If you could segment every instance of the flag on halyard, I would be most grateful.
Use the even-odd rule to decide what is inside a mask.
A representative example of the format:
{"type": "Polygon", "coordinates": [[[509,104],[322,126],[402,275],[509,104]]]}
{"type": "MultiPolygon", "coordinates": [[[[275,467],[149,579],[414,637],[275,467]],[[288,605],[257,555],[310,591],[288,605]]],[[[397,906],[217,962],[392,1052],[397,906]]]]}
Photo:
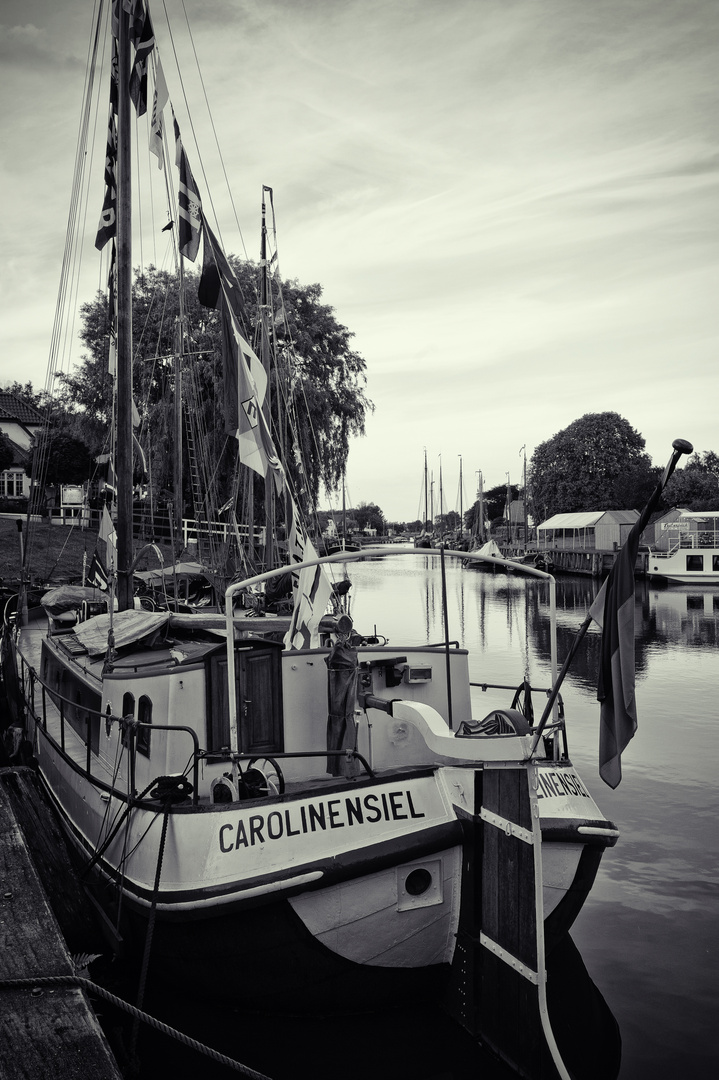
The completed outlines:
{"type": "Polygon", "coordinates": [[[148,58],[155,45],[154,32],[149,12],[145,8],[141,32],[136,44],[135,57],[130,79],[129,91],[131,99],[135,106],[138,118],[147,112],[147,78],[148,58]]]}
{"type": "Polygon", "coordinates": [[[108,241],[116,235],[117,202],[116,179],[117,147],[117,110],[118,104],[117,81],[118,60],[117,51],[117,42],[113,39],[113,53],[111,67],[111,77],[110,100],[104,176],[105,182],[105,191],[101,215],[95,245],[98,250],[102,250],[108,241]]]}
{"type": "Polygon", "coordinates": [[[99,553],[95,551],[91,561],[88,573],[88,583],[104,591],[108,589],[108,576],[99,553]]]}
{"type": "Polygon", "coordinates": [[[107,543],[107,564],[109,568],[114,568],[116,561],[117,534],[106,504],[103,511],[98,537],[107,543]]]}
{"type": "MultiPolygon", "coordinates": [[[[294,606],[290,625],[284,639],[285,649],[300,649],[319,647],[319,625],[328,605],[332,592],[332,586],[323,566],[315,566],[292,572],[294,606]]],[[[302,525],[296,503],[286,486],[285,493],[285,520],[287,524],[288,554],[290,565],[317,558],[317,553],[302,525]]]]}
{"type": "Polygon", "coordinates": [[[150,132],[149,150],[158,158],[158,168],[162,168],[164,159],[163,141],[164,123],[163,111],[169,100],[169,95],[161,63],[158,55],[155,70],[155,84],[150,132]]]}
{"type": "Polygon", "coordinates": [[[173,112],[173,120],[176,143],[176,161],[180,174],[178,200],[179,230],[179,250],[185,257],[194,262],[199,248],[202,217],[201,199],[191,171],[181,139],[179,128],[173,112]]]}
{"type": "Polygon", "coordinates": [[[637,716],[635,694],[634,574],[640,539],[659,501],[666,480],[662,479],[629,534],[588,613],[602,630],[601,654],[597,696],[601,704],[600,714],[599,767],[600,777],[614,789],[621,781],[621,755],[637,730],[637,716]]]}

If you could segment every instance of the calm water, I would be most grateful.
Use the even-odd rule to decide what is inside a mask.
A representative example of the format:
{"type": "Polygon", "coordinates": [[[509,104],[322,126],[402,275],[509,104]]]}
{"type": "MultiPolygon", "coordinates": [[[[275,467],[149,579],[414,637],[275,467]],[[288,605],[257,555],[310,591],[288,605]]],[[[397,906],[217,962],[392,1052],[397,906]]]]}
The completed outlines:
{"type": "MultiPolygon", "coordinates": [[[[672,1080],[719,1075],[719,1051],[714,1034],[719,1018],[719,797],[716,778],[719,771],[719,592],[650,588],[638,582],[636,604],[638,732],[623,758],[623,781],[614,793],[599,779],[597,763],[599,708],[595,698],[599,635],[590,631],[563,687],[571,756],[601,809],[622,831],[618,845],[604,855],[596,884],[571,933],[589,973],[617,1021],[622,1037],[621,1080],[672,1080]]],[[[273,1076],[444,1080],[505,1075],[476,1051],[458,1029],[436,1014],[399,1013],[316,1024],[213,1012],[202,1019],[164,1002],[167,1020],[273,1076]]],[[[518,684],[527,670],[534,686],[550,685],[548,587],[516,577],[447,565],[449,636],[470,649],[472,681],[518,684]]],[[[443,640],[440,577],[429,573],[427,556],[393,559],[389,574],[384,561],[350,565],[354,626],[365,634],[377,629],[394,647],[443,640]]],[[[557,583],[560,664],[596,590],[595,581],[567,577],[557,583]]],[[[188,1052],[146,1044],[146,1066],[160,1057],[176,1076],[230,1076],[228,1071],[188,1058],[188,1052]]],[[[480,719],[496,703],[478,689],[473,716],[480,719]]],[[[587,1061],[597,1055],[597,1045],[586,1045],[587,1061]]]]}

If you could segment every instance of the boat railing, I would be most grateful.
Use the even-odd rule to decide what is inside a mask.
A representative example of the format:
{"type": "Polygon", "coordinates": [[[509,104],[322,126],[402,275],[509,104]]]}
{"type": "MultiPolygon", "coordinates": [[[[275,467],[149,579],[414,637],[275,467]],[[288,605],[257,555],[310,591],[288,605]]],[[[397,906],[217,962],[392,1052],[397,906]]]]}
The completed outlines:
{"type": "Polygon", "coordinates": [[[164,731],[172,734],[178,732],[190,737],[192,744],[192,752],[185,772],[192,768],[192,802],[196,806],[198,799],[199,763],[202,756],[197,735],[193,728],[183,725],[163,725],[136,721],[131,717],[122,717],[95,709],[85,704],[66,697],[45,683],[34,668],[21,657],[21,678],[26,704],[36,723],[40,724],[47,738],[53,741],[67,757],[97,785],[122,797],[133,798],[137,793],[136,784],[137,738],[139,730],[164,731]],[[130,763],[130,792],[123,796],[100,775],[98,765],[93,769],[93,754],[99,759],[99,730],[102,723],[107,724],[118,723],[122,729],[121,740],[128,750],[130,763]],[[84,745],[84,758],[82,764],[77,755],[70,753],[68,728],[84,745]],[[59,742],[47,724],[51,710],[50,701],[57,712],[59,723],[59,742]],[[97,749],[93,750],[92,724],[98,725],[97,749]],[[40,704],[36,703],[36,686],[40,686],[40,704]],[[84,737],[80,729],[84,725],[84,737]]]}

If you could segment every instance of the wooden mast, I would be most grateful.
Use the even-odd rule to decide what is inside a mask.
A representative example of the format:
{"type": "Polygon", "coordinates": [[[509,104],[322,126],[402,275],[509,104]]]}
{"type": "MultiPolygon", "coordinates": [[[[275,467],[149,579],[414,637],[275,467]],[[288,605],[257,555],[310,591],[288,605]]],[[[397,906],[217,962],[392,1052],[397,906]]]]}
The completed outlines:
{"type": "Polygon", "coordinates": [[[116,465],[117,493],[117,594],[119,611],[127,610],[133,606],[132,570],[133,551],[132,373],[132,312],[131,189],[131,136],[129,83],[131,66],[129,30],[129,16],[123,5],[119,3],[118,75],[117,227],[117,289],[118,311],[116,465]]]}
{"type": "MultiPolygon", "coordinates": [[[[263,186],[262,193],[261,221],[260,278],[260,316],[261,326],[260,357],[267,376],[267,389],[263,409],[269,430],[271,426],[271,355],[269,335],[269,297],[268,278],[266,213],[265,190],[271,190],[263,186]]],[[[266,570],[274,569],[277,563],[275,548],[275,502],[274,479],[269,468],[265,480],[265,527],[264,566],[266,570]]]]}

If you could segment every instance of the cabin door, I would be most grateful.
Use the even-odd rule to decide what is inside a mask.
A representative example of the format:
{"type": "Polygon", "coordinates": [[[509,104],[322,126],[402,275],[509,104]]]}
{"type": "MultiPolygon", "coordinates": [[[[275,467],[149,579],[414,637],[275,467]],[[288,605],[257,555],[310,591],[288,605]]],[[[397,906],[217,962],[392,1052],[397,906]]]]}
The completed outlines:
{"type": "MultiPolygon", "coordinates": [[[[235,681],[240,752],[261,756],[283,751],[283,740],[281,677],[281,650],[277,648],[238,648],[235,653],[235,681]]],[[[210,658],[210,703],[208,730],[208,750],[215,751],[229,747],[229,713],[227,695],[227,661],[223,652],[210,658]]]]}

